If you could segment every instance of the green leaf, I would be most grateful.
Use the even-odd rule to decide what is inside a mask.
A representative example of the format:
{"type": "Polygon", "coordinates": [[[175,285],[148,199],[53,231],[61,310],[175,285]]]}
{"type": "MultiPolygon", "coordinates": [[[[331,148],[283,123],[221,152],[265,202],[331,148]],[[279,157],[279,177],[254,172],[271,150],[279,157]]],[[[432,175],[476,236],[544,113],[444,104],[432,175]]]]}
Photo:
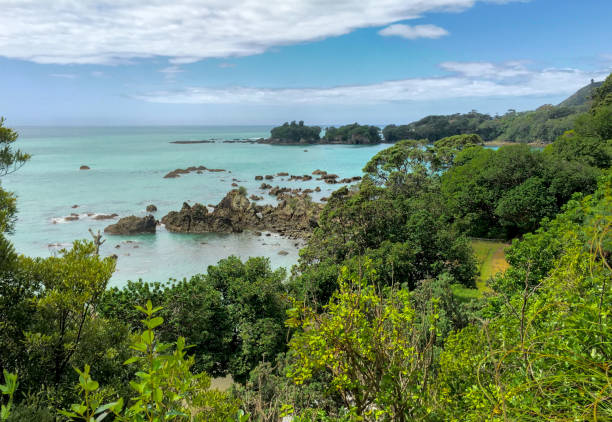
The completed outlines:
{"type": "Polygon", "coordinates": [[[128,359],[122,364],[127,365],[128,365],[138,361],[139,359],[139,357],[135,356],[133,357],[128,359]]]}
{"type": "Polygon", "coordinates": [[[147,345],[151,345],[152,344],[154,339],[154,335],[153,331],[149,330],[145,330],[141,335],[141,338],[143,342],[147,345]]]}
{"type": "Polygon", "coordinates": [[[71,407],[72,410],[79,415],[83,415],[87,410],[87,408],[85,405],[79,404],[72,404],[71,407]]]}
{"type": "Polygon", "coordinates": [[[147,325],[149,329],[153,329],[161,325],[163,322],[164,321],[162,317],[155,317],[150,320],[147,325]]]}

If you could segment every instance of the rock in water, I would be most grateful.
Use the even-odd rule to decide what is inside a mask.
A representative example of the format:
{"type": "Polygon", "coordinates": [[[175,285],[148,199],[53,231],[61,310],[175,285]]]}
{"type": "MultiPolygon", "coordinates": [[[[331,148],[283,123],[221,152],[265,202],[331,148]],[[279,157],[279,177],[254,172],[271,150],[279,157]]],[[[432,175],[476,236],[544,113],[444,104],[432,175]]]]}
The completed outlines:
{"type": "Polygon", "coordinates": [[[147,212],[155,212],[157,211],[157,207],[153,204],[151,204],[147,206],[146,209],[147,212]]]}
{"type": "Polygon", "coordinates": [[[323,205],[311,201],[306,195],[298,195],[294,196],[284,193],[279,193],[279,203],[276,207],[271,205],[259,205],[249,201],[244,193],[234,189],[227,194],[210,213],[204,205],[198,204],[191,206],[185,202],[180,211],[172,211],[161,219],[168,231],[184,233],[206,233],[210,232],[223,233],[241,232],[248,229],[254,231],[273,231],[294,238],[300,238],[307,237],[318,224],[318,217],[323,205]]]}
{"type": "Polygon", "coordinates": [[[93,219],[96,220],[100,220],[113,219],[119,216],[117,215],[119,214],[113,213],[111,214],[99,214],[94,216],[93,219]]]}
{"type": "Polygon", "coordinates": [[[131,235],[147,233],[156,233],[156,219],[151,215],[141,218],[140,217],[132,216],[121,218],[117,223],[107,226],[104,230],[105,233],[119,235],[131,235]]]}
{"type": "Polygon", "coordinates": [[[90,167],[86,165],[82,165],[81,167],[80,165],[80,170],[90,170],[90,167]]]}

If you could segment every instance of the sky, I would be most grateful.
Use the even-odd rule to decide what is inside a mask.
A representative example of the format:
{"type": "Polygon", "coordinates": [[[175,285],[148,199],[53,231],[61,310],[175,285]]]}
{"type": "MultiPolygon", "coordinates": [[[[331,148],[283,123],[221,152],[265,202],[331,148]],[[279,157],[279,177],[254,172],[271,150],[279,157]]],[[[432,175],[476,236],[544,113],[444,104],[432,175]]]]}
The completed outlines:
{"type": "Polygon", "coordinates": [[[527,110],[559,102],[592,80],[603,80],[612,70],[612,0],[144,0],[0,0],[0,116],[6,117],[8,126],[41,125],[273,125],[292,120],[304,120],[306,124],[335,125],[356,122],[379,125],[408,123],[428,115],[477,111],[501,115],[509,109],[527,110]]]}

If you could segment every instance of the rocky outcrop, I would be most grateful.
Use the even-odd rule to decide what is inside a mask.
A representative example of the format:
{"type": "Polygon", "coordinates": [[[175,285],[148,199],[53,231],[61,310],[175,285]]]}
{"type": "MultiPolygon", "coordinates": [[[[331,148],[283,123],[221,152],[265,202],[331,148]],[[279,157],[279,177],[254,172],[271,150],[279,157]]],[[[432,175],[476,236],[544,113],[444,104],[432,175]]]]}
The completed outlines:
{"type": "Polygon", "coordinates": [[[81,165],[80,168],[80,170],[90,170],[90,167],[86,165],[81,165]]]}
{"type": "Polygon", "coordinates": [[[149,233],[155,233],[156,229],[156,219],[151,215],[143,217],[132,216],[121,218],[117,223],[107,226],[104,230],[105,233],[116,235],[131,235],[149,233]]]}
{"type": "Polygon", "coordinates": [[[278,195],[279,202],[278,206],[266,205],[258,205],[252,202],[238,190],[232,190],[214,207],[214,211],[210,212],[204,205],[198,204],[191,206],[185,202],[180,211],[173,211],[163,217],[161,221],[169,231],[183,233],[206,233],[210,232],[223,233],[235,233],[247,230],[275,232],[291,238],[306,238],[317,225],[318,217],[323,205],[311,201],[307,195],[300,195],[294,196],[287,194],[278,195]]]}
{"type": "Polygon", "coordinates": [[[185,169],[176,169],[166,174],[163,178],[176,178],[180,177],[180,175],[184,174],[188,174],[192,172],[196,172],[197,174],[201,174],[205,171],[214,172],[225,172],[225,169],[210,169],[204,166],[192,166],[185,169]]]}
{"type": "Polygon", "coordinates": [[[151,205],[147,205],[146,210],[148,212],[156,212],[158,210],[156,206],[153,204],[149,204],[151,205]]]}
{"type": "Polygon", "coordinates": [[[98,214],[93,216],[93,219],[96,220],[102,220],[113,219],[119,216],[117,215],[119,214],[113,213],[111,214],[98,214]]]}
{"type": "Polygon", "coordinates": [[[175,144],[200,144],[211,143],[215,143],[215,141],[213,140],[192,140],[188,141],[172,141],[168,143],[175,144]]]}

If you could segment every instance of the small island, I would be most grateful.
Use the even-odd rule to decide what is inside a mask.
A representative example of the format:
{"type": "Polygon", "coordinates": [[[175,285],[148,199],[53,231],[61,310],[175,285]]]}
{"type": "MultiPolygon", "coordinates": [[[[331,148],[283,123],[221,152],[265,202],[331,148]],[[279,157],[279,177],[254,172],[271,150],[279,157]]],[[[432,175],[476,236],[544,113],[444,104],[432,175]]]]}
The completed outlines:
{"type": "Polygon", "coordinates": [[[257,143],[280,145],[330,144],[367,145],[378,144],[382,142],[381,129],[375,126],[363,125],[356,123],[341,126],[337,128],[333,126],[327,127],[325,131],[325,135],[321,137],[321,127],[305,125],[303,121],[297,122],[293,121],[290,123],[286,122],[282,125],[272,129],[270,138],[257,141],[257,143]]]}

